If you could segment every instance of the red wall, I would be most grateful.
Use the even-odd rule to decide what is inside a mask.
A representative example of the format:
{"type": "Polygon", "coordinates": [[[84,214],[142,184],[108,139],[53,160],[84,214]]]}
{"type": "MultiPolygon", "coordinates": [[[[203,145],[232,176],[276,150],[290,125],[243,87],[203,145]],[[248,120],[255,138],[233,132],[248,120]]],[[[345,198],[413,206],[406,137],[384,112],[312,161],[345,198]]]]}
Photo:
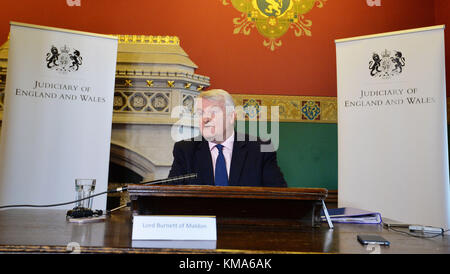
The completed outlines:
{"type": "Polygon", "coordinates": [[[100,33],[118,34],[175,35],[181,38],[181,45],[199,67],[197,73],[211,77],[211,87],[223,88],[233,93],[336,96],[335,39],[391,31],[441,24],[449,20],[450,10],[448,0],[425,1],[421,0],[381,0],[382,7],[368,7],[365,0],[327,0],[323,8],[314,8],[305,18],[312,20],[312,37],[295,37],[292,28],[281,38],[283,45],[274,52],[263,46],[264,38],[253,28],[249,36],[233,34],[233,19],[241,14],[230,5],[223,5],[223,0],[169,0],[159,1],[137,0],[118,1],[104,0],[81,0],[81,7],[68,7],[65,0],[1,0],[0,9],[0,41],[5,41],[9,30],[9,21],[14,21],[100,33]]]}

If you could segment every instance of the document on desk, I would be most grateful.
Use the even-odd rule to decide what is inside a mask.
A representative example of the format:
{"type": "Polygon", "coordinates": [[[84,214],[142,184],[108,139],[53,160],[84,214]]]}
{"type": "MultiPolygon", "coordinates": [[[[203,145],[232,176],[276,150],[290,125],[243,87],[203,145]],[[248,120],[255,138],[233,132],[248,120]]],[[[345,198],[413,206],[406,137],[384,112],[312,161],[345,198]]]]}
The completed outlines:
{"type": "MultiPolygon", "coordinates": [[[[372,212],[360,209],[348,207],[343,207],[345,208],[328,209],[328,212],[333,223],[343,223],[366,224],[380,224],[382,221],[381,214],[377,212],[372,212]]],[[[321,220],[326,223],[326,218],[323,211],[321,213],[321,220]]]]}

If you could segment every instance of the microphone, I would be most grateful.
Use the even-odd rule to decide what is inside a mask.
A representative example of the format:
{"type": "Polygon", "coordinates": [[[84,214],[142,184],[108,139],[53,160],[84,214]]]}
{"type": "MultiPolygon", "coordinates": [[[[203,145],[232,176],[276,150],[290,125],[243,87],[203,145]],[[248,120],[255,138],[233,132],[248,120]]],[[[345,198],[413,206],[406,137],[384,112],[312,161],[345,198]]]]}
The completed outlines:
{"type": "Polygon", "coordinates": [[[155,180],[143,181],[138,184],[147,185],[162,184],[170,182],[178,181],[188,179],[192,179],[197,177],[197,173],[193,173],[185,175],[171,177],[164,179],[155,180]]]}
{"type": "MultiPolygon", "coordinates": [[[[188,179],[192,179],[197,177],[197,173],[192,173],[190,174],[177,176],[171,177],[164,179],[151,180],[143,181],[139,182],[138,185],[151,185],[162,184],[188,179]]],[[[111,190],[107,193],[114,193],[118,192],[127,191],[128,187],[129,186],[123,186],[125,187],[120,187],[116,189],[111,190]]]]}

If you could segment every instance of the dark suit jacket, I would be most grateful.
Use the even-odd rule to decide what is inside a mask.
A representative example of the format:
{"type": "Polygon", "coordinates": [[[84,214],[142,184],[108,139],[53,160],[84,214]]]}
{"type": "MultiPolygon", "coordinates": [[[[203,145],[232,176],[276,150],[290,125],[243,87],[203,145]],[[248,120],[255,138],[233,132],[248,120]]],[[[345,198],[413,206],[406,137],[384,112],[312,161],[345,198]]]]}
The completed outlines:
{"type": "MultiPolygon", "coordinates": [[[[259,139],[256,141],[249,141],[248,135],[245,135],[245,141],[237,141],[238,134],[235,134],[229,178],[229,186],[259,186],[282,187],[287,187],[287,184],[277,163],[276,152],[261,152],[261,144],[268,144],[271,142],[264,142],[259,139]]],[[[168,177],[184,175],[192,173],[197,173],[197,178],[177,183],[180,184],[205,185],[214,185],[214,179],[212,161],[211,155],[208,143],[203,137],[201,141],[194,141],[194,139],[184,140],[175,143],[173,151],[174,160],[168,177]]],[[[240,140],[243,140],[242,135],[240,135],[240,140]]]]}

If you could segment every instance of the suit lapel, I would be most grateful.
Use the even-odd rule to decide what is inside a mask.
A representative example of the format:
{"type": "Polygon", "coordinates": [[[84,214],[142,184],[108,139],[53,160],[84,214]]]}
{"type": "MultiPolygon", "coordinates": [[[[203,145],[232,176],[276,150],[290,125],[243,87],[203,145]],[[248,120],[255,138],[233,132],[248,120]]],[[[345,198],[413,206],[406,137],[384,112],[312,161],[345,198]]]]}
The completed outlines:
{"type": "Polygon", "coordinates": [[[210,152],[208,142],[204,139],[202,139],[202,140],[197,147],[197,149],[195,153],[195,164],[196,162],[199,169],[199,176],[201,176],[200,181],[203,181],[204,184],[210,185],[214,185],[214,182],[213,171],[211,154],[210,152]]]}
{"type": "Polygon", "coordinates": [[[229,185],[233,186],[234,185],[239,185],[239,181],[240,177],[247,155],[247,151],[246,142],[244,141],[237,141],[237,134],[235,134],[235,140],[233,146],[232,158],[231,163],[229,181],[229,185]]]}

